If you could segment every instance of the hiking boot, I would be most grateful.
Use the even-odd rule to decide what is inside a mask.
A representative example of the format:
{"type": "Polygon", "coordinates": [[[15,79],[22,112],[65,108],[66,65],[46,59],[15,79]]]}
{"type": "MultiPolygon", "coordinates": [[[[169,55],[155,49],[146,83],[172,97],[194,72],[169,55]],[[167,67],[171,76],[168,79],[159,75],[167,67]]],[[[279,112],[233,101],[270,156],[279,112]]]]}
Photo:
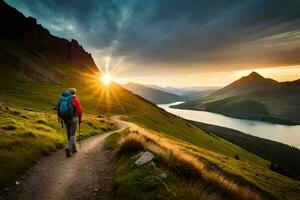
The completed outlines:
{"type": "Polygon", "coordinates": [[[71,157],[71,153],[70,153],[69,149],[65,148],[67,149],[65,149],[66,157],[71,157]]]}
{"type": "Polygon", "coordinates": [[[77,149],[75,149],[71,152],[73,153],[77,153],[77,149]]]}

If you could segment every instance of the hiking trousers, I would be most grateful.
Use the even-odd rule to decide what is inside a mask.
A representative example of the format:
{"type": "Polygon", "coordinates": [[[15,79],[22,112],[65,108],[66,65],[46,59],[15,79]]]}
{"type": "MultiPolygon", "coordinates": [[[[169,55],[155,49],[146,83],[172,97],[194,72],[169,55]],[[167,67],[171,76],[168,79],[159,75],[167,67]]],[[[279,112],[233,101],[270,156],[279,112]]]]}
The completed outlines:
{"type": "Polygon", "coordinates": [[[66,129],[67,131],[68,143],[66,148],[68,148],[71,152],[76,150],[76,131],[77,125],[79,121],[80,120],[76,117],[71,118],[73,119],[67,120],[65,122],[66,129]]]}

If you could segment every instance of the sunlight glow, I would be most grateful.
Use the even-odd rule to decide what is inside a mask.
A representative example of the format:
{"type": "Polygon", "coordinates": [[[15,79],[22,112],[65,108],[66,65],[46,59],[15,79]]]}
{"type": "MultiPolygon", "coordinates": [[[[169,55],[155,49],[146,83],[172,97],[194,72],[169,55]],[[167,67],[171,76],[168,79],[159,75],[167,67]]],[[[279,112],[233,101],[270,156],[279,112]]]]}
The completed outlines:
{"type": "Polygon", "coordinates": [[[96,69],[91,69],[84,71],[76,69],[73,69],[73,73],[71,73],[76,75],[74,76],[83,77],[80,79],[82,86],[80,93],[87,98],[92,100],[95,104],[95,109],[101,109],[104,113],[104,111],[109,113],[116,109],[116,106],[124,112],[127,110],[123,106],[122,102],[124,95],[128,93],[116,84],[115,85],[113,80],[114,76],[114,73],[110,71],[105,73],[100,71],[96,69]],[[106,85],[102,83],[102,79],[105,74],[109,74],[110,80],[110,84],[106,85]]]}
{"type": "Polygon", "coordinates": [[[105,85],[109,85],[111,83],[112,79],[111,75],[109,74],[103,74],[103,76],[101,78],[102,83],[105,85]]]}

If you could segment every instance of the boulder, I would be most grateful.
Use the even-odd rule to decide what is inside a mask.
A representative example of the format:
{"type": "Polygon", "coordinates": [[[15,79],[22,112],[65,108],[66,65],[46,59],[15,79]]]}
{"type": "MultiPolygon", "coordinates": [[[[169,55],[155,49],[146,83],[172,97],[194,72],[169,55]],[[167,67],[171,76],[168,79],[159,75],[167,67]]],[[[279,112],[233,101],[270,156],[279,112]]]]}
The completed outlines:
{"type": "Polygon", "coordinates": [[[165,173],[161,173],[158,177],[162,179],[166,179],[167,178],[167,174],[165,173]]]}
{"type": "Polygon", "coordinates": [[[140,156],[138,160],[135,161],[135,165],[139,166],[144,165],[152,161],[154,158],[155,157],[151,152],[147,151],[143,153],[144,154],[140,156]]]}

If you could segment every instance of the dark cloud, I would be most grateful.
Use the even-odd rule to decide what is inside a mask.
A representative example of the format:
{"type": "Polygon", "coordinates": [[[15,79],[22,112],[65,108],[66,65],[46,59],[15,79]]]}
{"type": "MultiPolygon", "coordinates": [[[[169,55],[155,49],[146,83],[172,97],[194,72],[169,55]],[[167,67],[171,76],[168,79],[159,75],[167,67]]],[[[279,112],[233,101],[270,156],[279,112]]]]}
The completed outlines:
{"type": "Polygon", "coordinates": [[[249,1],[231,0],[218,0],[214,1],[208,0],[150,0],[131,0],[127,1],[119,0],[91,0],[87,1],[77,0],[66,1],[62,0],[33,0],[29,1],[17,0],[7,0],[7,2],[28,15],[34,16],[53,33],[60,36],[77,39],[89,49],[109,49],[114,57],[126,56],[126,61],[133,66],[141,66],[161,67],[163,62],[165,67],[182,67],[181,63],[197,67],[208,66],[230,65],[231,63],[247,65],[252,63],[259,64],[300,64],[299,56],[300,28],[300,0],[253,0],[249,1]]]}

